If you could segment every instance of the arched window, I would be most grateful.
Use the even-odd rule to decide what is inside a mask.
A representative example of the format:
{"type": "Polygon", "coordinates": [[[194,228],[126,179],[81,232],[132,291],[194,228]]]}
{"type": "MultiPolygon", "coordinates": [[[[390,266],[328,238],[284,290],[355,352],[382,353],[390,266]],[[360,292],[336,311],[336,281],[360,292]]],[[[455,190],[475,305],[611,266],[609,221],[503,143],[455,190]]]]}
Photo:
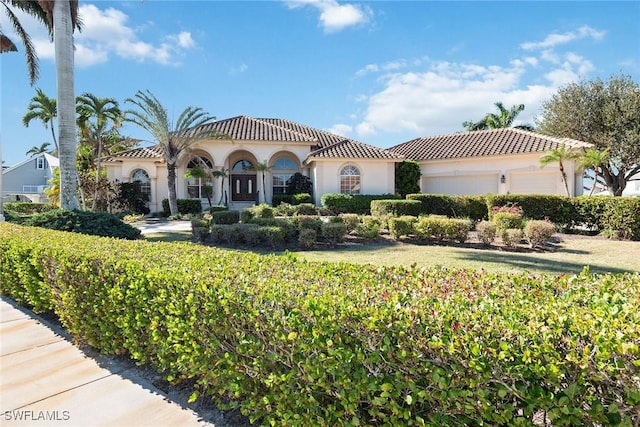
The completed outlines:
{"type": "Polygon", "coordinates": [[[187,166],[188,171],[190,172],[187,181],[187,190],[190,198],[207,198],[212,196],[213,189],[210,171],[214,170],[211,161],[206,158],[198,157],[191,160],[187,166]]]}
{"type": "Polygon", "coordinates": [[[292,160],[286,157],[279,157],[274,163],[271,169],[272,171],[272,194],[286,194],[288,181],[298,170],[296,163],[292,160]]]}
{"type": "Polygon", "coordinates": [[[141,169],[136,169],[132,175],[131,182],[138,182],[140,185],[141,193],[146,197],[148,201],[151,201],[151,184],[149,176],[146,171],[141,169]]]}
{"type": "Polygon", "coordinates": [[[360,173],[357,167],[350,165],[343,167],[340,173],[340,192],[343,194],[360,194],[361,181],[360,180],[360,173]]]}
{"type": "Polygon", "coordinates": [[[235,163],[232,168],[232,171],[237,172],[244,172],[249,171],[251,170],[253,166],[251,162],[247,160],[240,160],[235,163]]]}

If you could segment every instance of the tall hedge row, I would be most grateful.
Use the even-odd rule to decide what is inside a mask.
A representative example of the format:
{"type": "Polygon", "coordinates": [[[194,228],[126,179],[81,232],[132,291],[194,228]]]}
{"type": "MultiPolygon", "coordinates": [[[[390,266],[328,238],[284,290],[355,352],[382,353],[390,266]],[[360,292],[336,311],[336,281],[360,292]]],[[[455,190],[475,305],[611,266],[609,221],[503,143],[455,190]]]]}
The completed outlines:
{"type": "Polygon", "coordinates": [[[480,271],[369,266],[304,262],[292,256],[263,256],[192,245],[122,241],[6,224],[0,224],[0,291],[39,310],[53,309],[77,340],[90,344],[104,353],[126,353],[140,362],[148,362],[173,380],[194,379],[201,393],[209,394],[228,406],[238,405],[251,419],[261,424],[302,426],[355,425],[533,425],[533,419],[547,419],[552,425],[638,425],[640,418],[640,275],[541,276],[497,274],[480,271]]]}

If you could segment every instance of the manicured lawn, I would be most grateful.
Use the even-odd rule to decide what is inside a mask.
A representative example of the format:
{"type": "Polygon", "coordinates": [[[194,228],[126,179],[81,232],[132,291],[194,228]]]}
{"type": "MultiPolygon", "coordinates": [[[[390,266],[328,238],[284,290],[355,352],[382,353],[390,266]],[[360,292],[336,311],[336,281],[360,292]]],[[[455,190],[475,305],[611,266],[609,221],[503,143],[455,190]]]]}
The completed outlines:
{"type": "Polygon", "coordinates": [[[316,261],[342,261],[354,263],[369,263],[382,265],[411,264],[415,263],[420,266],[439,266],[481,269],[506,272],[523,271],[554,274],[571,273],[578,273],[587,265],[592,273],[609,273],[640,272],[640,242],[610,240],[598,237],[558,235],[560,241],[551,248],[543,251],[539,250],[533,251],[523,247],[516,251],[496,249],[485,249],[440,245],[421,245],[402,243],[371,245],[353,245],[331,250],[297,252],[301,258],[316,261]]]}
{"type": "MultiPolygon", "coordinates": [[[[489,271],[512,272],[528,271],[532,273],[567,274],[579,273],[587,265],[592,273],[611,273],[640,272],[640,242],[611,240],[600,237],[569,235],[556,235],[559,241],[545,250],[530,250],[524,246],[514,250],[506,250],[494,248],[482,248],[478,245],[449,245],[421,244],[387,241],[375,243],[349,242],[334,248],[324,248],[317,250],[299,250],[291,251],[301,258],[313,261],[346,262],[364,264],[369,263],[379,265],[415,264],[426,267],[437,266],[478,269],[484,269],[489,271]]],[[[151,241],[191,242],[191,231],[177,232],[149,233],[144,238],[151,241]]]]}

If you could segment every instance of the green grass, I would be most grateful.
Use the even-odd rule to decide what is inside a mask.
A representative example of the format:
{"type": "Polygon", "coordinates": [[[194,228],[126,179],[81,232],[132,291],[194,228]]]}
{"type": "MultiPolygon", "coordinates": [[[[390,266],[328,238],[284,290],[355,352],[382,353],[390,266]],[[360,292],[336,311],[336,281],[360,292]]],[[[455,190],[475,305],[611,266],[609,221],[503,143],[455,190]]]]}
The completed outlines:
{"type": "MultiPolygon", "coordinates": [[[[436,266],[477,269],[483,269],[495,272],[513,272],[528,271],[532,273],[557,274],[573,274],[581,272],[588,265],[592,273],[613,273],[640,272],[640,242],[611,240],[598,237],[567,235],[560,235],[561,241],[551,250],[533,251],[521,246],[518,250],[510,251],[493,248],[477,248],[452,245],[435,245],[398,242],[363,244],[347,244],[331,249],[293,251],[299,258],[314,261],[345,262],[360,264],[391,265],[403,264],[408,265],[414,264],[425,267],[436,266]]],[[[191,232],[148,233],[144,238],[150,241],[181,242],[191,242],[191,232]]]]}

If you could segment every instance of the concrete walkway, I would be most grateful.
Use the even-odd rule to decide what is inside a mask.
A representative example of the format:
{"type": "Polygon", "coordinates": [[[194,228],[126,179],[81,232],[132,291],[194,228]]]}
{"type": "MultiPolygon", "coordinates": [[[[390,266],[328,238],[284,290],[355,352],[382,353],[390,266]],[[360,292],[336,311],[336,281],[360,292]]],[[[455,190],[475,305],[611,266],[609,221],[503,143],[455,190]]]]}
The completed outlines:
{"type": "Polygon", "coordinates": [[[132,223],[131,225],[141,230],[142,234],[165,232],[170,232],[191,231],[192,229],[190,221],[180,220],[152,219],[132,223]]]}
{"type": "Polygon", "coordinates": [[[115,363],[111,366],[107,363],[98,364],[96,360],[89,357],[64,337],[35,317],[13,305],[11,301],[2,297],[0,307],[0,426],[62,426],[66,427],[131,426],[165,426],[169,427],[212,426],[216,425],[203,421],[194,411],[186,409],[169,399],[149,382],[115,363]]]}

